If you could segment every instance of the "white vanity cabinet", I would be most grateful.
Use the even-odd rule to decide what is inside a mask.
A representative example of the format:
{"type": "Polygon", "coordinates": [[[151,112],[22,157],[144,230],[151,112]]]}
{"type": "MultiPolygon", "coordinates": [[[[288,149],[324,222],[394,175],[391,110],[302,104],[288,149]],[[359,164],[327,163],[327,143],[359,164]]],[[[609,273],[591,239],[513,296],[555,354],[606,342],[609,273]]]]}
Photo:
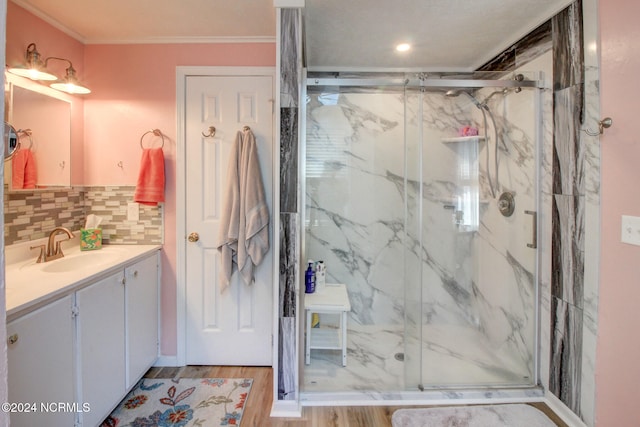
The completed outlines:
{"type": "Polygon", "coordinates": [[[144,259],[126,268],[122,271],[81,290],[76,293],[78,339],[78,346],[80,354],[80,401],[90,405],[92,411],[82,412],[82,426],[97,426],[115,407],[156,360],[158,353],[158,256],[154,255],[144,259]]]}
{"type": "Polygon", "coordinates": [[[120,272],[76,292],[78,342],[80,373],[80,385],[79,394],[81,402],[90,404],[90,411],[82,414],[83,426],[96,426],[107,416],[114,405],[118,403],[125,391],[125,342],[124,338],[125,322],[124,273],[120,272]]]}
{"type": "Polygon", "coordinates": [[[34,402],[38,404],[38,413],[11,414],[11,426],[45,426],[50,427],[97,426],[104,420],[155,361],[158,355],[159,283],[159,251],[154,251],[148,255],[137,257],[138,261],[121,264],[122,268],[112,268],[96,275],[94,283],[86,281],[45,305],[12,320],[7,325],[8,338],[14,343],[8,343],[9,373],[9,402],[34,402]],[[40,403],[60,402],[69,404],[66,410],[48,413],[41,413],[40,403]]]}
{"type": "Polygon", "coordinates": [[[125,332],[126,342],[126,388],[129,389],[135,385],[158,357],[159,331],[158,325],[159,305],[159,286],[158,259],[154,256],[145,259],[125,269],[125,310],[126,328],[125,332]]]}
{"type": "Polygon", "coordinates": [[[71,403],[75,401],[74,386],[75,370],[73,345],[74,329],[72,313],[73,295],[68,295],[21,317],[7,324],[8,343],[7,347],[8,363],[8,402],[16,407],[10,409],[11,427],[31,427],[35,426],[66,427],[73,426],[76,414],[71,411],[56,411],[57,407],[48,405],[60,402],[67,402],[71,403]]]}

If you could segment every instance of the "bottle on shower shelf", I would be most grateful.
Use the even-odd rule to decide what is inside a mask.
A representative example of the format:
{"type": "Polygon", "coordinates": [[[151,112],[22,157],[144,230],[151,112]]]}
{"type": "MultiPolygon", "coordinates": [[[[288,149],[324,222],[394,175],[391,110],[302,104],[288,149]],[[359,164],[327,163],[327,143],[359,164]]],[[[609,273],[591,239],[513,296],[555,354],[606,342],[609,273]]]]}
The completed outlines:
{"type": "Polygon", "coordinates": [[[326,267],[323,261],[318,261],[316,264],[316,290],[319,291],[323,289],[326,283],[326,267]]]}
{"type": "Polygon", "coordinates": [[[316,277],[314,267],[314,263],[312,260],[308,260],[308,267],[305,273],[305,293],[312,293],[315,291],[316,281],[316,277]]]}

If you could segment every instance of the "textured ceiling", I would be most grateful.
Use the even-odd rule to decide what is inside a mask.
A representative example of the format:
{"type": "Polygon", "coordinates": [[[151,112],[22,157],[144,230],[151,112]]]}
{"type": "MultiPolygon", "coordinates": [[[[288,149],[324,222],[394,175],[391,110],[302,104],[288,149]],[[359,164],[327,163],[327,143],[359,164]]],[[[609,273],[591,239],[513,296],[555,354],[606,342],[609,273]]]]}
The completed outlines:
{"type": "Polygon", "coordinates": [[[221,38],[247,38],[259,41],[263,39],[271,41],[275,41],[275,11],[272,0],[19,0],[12,1],[57,27],[85,44],[110,43],[148,43],[185,41],[190,42],[206,41],[221,38]]]}
{"type": "Polygon", "coordinates": [[[333,0],[306,0],[305,16],[307,67],[316,69],[357,68],[417,69],[448,71],[473,70],[479,67],[572,2],[570,0],[333,0]],[[413,45],[413,49],[401,54],[395,51],[395,46],[403,41],[413,45]]]}
{"type": "MultiPolygon", "coordinates": [[[[571,0],[307,0],[304,12],[307,62],[311,69],[412,69],[450,71],[465,71],[475,69],[569,4],[571,0]],[[393,47],[400,42],[410,42],[414,48],[400,56],[393,47]]],[[[275,9],[271,0],[11,0],[85,44],[116,43],[212,42],[226,40],[275,41],[275,9]]]]}

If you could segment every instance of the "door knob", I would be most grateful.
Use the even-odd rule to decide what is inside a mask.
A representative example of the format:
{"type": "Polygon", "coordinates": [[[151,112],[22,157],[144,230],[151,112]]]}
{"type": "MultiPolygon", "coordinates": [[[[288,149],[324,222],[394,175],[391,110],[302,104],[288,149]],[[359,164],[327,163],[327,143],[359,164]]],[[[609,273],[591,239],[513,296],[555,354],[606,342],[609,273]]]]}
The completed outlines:
{"type": "Polygon", "coordinates": [[[7,340],[8,344],[14,344],[18,341],[19,337],[17,333],[16,334],[10,335],[7,340]]]}
{"type": "Polygon", "coordinates": [[[193,232],[189,234],[188,239],[189,242],[197,242],[199,239],[199,234],[195,232],[193,232]]]}

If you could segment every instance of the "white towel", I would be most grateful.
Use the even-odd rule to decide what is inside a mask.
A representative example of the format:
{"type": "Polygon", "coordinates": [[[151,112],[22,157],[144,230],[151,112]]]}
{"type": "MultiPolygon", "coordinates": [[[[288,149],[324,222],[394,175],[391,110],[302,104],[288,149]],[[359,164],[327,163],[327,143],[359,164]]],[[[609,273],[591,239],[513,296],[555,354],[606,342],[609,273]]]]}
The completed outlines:
{"type": "Polygon", "coordinates": [[[222,290],[226,289],[230,282],[235,266],[246,284],[251,284],[254,279],[254,269],[263,259],[269,249],[269,213],[262,180],[256,142],[253,133],[249,130],[242,132],[238,132],[230,155],[227,179],[227,187],[224,191],[223,198],[223,208],[220,224],[220,239],[218,248],[221,252],[221,262],[220,285],[222,290]]]}

